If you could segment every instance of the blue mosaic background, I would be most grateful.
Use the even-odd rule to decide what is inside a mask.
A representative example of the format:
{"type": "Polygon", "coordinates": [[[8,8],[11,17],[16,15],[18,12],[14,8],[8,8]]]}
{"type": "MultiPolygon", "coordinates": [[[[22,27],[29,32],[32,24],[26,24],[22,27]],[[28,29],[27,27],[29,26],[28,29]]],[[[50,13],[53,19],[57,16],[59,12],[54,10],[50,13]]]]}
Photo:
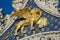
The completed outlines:
{"type": "MultiPolygon", "coordinates": [[[[36,33],[49,31],[58,31],[59,30],[60,32],[60,18],[55,17],[51,15],[50,15],[42,10],[42,15],[43,13],[42,17],[44,17],[48,18],[49,23],[47,27],[40,29],[39,30],[36,24],[34,27],[36,31],[36,33]]],[[[12,0],[0,0],[0,8],[3,8],[3,11],[4,15],[9,14],[13,11],[14,11],[14,8],[12,6],[12,0]]],[[[16,20],[16,22],[9,28],[7,32],[5,32],[1,37],[0,35],[0,40],[6,40],[6,38],[9,40],[16,40],[14,36],[14,29],[13,31],[15,24],[18,20],[16,20]]],[[[29,1],[26,6],[33,8],[38,6],[34,3],[34,0],[29,0],[29,1]]],[[[30,35],[33,34],[33,31],[28,27],[26,27],[25,30],[27,30],[28,33],[26,34],[30,35]]],[[[24,37],[22,33],[20,36],[20,38],[24,37]]],[[[60,8],[60,3],[59,4],[58,8],[60,8]]],[[[58,1],[60,2],[60,1],[60,0],[58,1]]]]}

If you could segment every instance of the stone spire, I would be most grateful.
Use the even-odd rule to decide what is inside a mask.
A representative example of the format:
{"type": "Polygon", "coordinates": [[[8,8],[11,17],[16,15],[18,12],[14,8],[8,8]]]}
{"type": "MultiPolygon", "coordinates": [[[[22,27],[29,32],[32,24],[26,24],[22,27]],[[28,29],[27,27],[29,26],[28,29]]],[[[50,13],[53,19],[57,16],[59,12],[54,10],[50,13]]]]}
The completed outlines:
{"type": "Polygon", "coordinates": [[[1,7],[0,12],[0,19],[2,19],[3,18],[2,9],[1,7]]]}

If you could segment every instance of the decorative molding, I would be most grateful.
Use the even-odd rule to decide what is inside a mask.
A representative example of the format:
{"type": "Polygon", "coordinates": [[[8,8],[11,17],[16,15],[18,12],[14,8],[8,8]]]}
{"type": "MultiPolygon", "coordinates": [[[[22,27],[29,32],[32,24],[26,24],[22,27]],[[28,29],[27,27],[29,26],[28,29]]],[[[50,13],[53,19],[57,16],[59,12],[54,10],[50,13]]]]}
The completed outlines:
{"type": "Polygon", "coordinates": [[[50,40],[48,39],[54,40],[52,39],[56,40],[60,40],[60,31],[52,31],[48,32],[45,32],[34,34],[30,36],[20,39],[16,39],[19,40],[50,40]]]}
{"type": "Polygon", "coordinates": [[[52,15],[60,18],[60,16],[59,9],[57,7],[59,2],[57,1],[59,0],[44,0],[46,1],[42,0],[34,0],[34,1],[38,7],[45,11],[46,12],[52,15]]]}

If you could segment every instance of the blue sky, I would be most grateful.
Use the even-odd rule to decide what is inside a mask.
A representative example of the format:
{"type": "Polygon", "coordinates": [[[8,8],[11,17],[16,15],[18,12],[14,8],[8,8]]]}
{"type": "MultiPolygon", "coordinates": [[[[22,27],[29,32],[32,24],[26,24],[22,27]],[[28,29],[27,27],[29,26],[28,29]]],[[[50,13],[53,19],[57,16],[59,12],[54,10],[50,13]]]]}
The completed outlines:
{"type": "Polygon", "coordinates": [[[4,15],[9,14],[15,9],[12,7],[12,0],[0,0],[0,8],[3,8],[3,11],[4,15]]]}

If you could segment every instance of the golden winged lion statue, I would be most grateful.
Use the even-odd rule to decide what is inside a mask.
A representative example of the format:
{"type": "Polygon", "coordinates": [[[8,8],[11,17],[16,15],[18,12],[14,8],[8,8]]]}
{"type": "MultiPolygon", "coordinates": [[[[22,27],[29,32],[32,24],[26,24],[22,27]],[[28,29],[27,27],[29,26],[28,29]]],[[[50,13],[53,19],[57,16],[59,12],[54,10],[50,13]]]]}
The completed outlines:
{"type": "Polygon", "coordinates": [[[18,11],[17,11],[10,16],[14,16],[18,17],[18,19],[22,18],[22,17],[26,19],[21,21],[17,24],[16,28],[15,32],[17,32],[20,28],[20,30],[22,33],[24,28],[27,24],[28,25],[32,28],[30,29],[33,29],[33,24],[35,24],[39,25],[40,28],[45,27],[48,25],[48,21],[47,18],[41,17],[42,15],[42,11],[38,8],[34,8],[32,9],[28,7],[27,7],[23,9],[21,9],[18,11]]]}

